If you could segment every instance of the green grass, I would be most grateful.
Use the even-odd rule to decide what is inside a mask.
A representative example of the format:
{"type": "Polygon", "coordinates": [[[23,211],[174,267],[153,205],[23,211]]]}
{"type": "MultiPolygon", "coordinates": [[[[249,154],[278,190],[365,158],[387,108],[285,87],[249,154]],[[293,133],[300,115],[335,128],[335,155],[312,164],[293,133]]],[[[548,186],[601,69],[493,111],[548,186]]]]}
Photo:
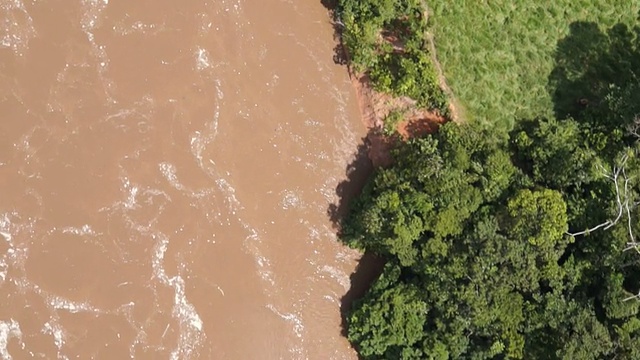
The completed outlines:
{"type": "MultiPolygon", "coordinates": [[[[475,121],[511,128],[518,119],[540,116],[554,116],[553,90],[549,78],[558,61],[556,54],[558,43],[569,34],[570,25],[577,21],[595,22],[603,31],[618,23],[635,25],[640,7],[640,0],[560,0],[550,1],[528,0],[427,0],[431,13],[429,21],[435,36],[438,57],[453,93],[464,108],[466,120],[475,121]]],[[[571,56],[571,49],[565,49],[565,55],[571,56]]]]}

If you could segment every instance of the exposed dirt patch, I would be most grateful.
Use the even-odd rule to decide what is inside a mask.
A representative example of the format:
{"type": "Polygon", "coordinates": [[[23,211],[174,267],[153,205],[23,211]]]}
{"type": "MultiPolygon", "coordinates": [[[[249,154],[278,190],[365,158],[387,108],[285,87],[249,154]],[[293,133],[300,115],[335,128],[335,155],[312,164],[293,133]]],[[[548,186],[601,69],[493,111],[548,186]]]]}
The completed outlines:
{"type": "MultiPolygon", "coordinates": [[[[336,63],[347,65],[350,78],[355,89],[361,115],[361,119],[369,131],[367,137],[368,155],[375,167],[390,165],[393,160],[390,151],[401,137],[405,140],[435,132],[441,124],[449,120],[456,122],[461,121],[461,109],[446,81],[442,68],[437,59],[433,35],[429,33],[425,33],[425,40],[438,76],[439,84],[448,97],[450,113],[448,119],[436,112],[417,107],[416,101],[408,97],[394,97],[389,94],[377,91],[372,87],[370,77],[365,73],[356,73],[350,65],[349,55],[340,35],[342,24],[336,24],[336,38],[339,43],[336,48],[336,63]],[[399,122],[396,128],[399,136],[384,136],[384,120],[392,112],[401,112],[404,120],[399,122]]],[[[380,33],[380,40],[390,43],[396,52],[404,52],[404,45],[397,35],[392,33],[380,33]]],[[[423,3],[425,20],[428,21],[428,8],[423,3]]]]}
{"type": "Polygon", "coordinates": [[[388,94],[376,91],[371,85],[370,77],[366,74],[355,74],[349,66],[349,74],[357,96],[362,121],[369,131],[368,139],[369,145],[369,157],[375,166],[389,166],[392,161],[390,150],[398,139],[393,137],[385,136],[383,132],[385,118],[393,111],[400,111],[404,113],[404,121],[400,122],[397,127],[398,133],[405,139],[418,136],[422,136],[435,131],[442,123],[446,122],[446,118],[434,112],[416,107],[416,103],[413,99],[406,97],[394,97],[388,94]]]}
{"type": "Polygon", "coordinates": [[[416,117],[409,117],[398,124],[397,129],[398,133],[405,139],[422,136],[433,133],[438,130],[439,126],[448,120],[434,113],[427,113],[425,114],[420,114],[416,117]]]}

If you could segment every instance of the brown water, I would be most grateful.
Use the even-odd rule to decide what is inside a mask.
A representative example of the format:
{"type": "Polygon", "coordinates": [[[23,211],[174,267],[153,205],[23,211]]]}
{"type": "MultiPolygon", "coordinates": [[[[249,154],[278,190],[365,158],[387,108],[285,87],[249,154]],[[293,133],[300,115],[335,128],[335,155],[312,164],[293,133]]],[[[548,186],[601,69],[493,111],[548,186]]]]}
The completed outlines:
{"type": "Polygon", "coordinates": [[[0,358],[90,359],[354,359],[354,353],[340,333],[340,300],[347,290],[357,254],[339,245],[325,210],[337,200],[336,188],[363,132],[345,69],[332,64],[332,30],[320,1],[246,0],[0,0],[0,358]]]}

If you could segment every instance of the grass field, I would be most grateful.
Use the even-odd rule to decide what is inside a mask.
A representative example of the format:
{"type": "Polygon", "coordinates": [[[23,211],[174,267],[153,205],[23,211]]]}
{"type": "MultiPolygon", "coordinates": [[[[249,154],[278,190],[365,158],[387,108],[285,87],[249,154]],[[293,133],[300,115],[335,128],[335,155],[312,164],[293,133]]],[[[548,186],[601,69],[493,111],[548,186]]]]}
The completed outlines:
{"type": "MultiPolygon", "coordinates": [[[[569,35],[572,22],[594,22],[604,31],[618,23],[635,25],[640,7],[640,0],[562,0],[548,1],[526,0],[427,0],[431,14],[429,21],[435,37],[439,60],[443,67],[446,78],[456,97],[463,107],[466,119],[511,128],[517,119],[555,115],[550,76],[558,61],[556,51],[559,42],[569,35]]],[[[565,55],[571,56],[571,48],[564,50],[565,55]]],[[[584,42],[590,41],[589,36],[585,36],[584,42]]]]}

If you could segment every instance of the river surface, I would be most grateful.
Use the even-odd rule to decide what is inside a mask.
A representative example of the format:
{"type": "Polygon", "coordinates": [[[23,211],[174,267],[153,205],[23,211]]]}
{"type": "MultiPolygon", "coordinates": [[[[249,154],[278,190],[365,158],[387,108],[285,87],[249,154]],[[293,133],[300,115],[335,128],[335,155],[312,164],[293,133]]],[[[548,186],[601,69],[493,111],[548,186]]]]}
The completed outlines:
{"type": "Polygon", "coordinates": [[[6,359],[355,359],[355,354],[340,333],[340,300],[346,292],[359,254],[340,245],[326,209],[338,200],[336,190],[364,132],[346,70],[333,63],[333,33],[326,10],[319,1],[271,0],[0,0],[0,357],[6,359]]]}

